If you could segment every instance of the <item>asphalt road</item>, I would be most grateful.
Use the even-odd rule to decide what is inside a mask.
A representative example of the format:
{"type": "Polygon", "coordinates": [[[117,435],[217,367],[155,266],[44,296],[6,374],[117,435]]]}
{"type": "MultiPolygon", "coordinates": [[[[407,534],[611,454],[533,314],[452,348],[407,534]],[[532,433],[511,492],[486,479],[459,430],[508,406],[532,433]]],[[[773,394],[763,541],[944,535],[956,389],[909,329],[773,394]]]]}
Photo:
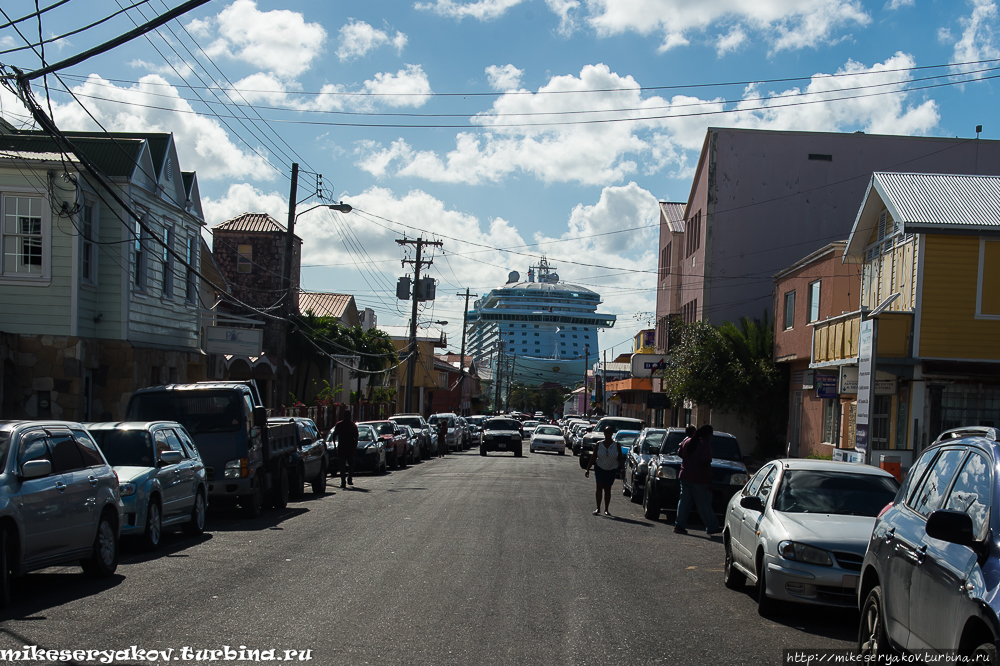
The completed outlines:
{"type": "MultiPolygon", "coordinates": [[[[619,481],[612,494],[611,518],[592,516],[594,487],[571,455],[530,454],[518,459],[504,453],[481,458],[476,450],[429,461],[381,477],[359,476],[354,489],[343,491],[334,483],[326,496],[307,495],[283,511],[268,511],[257,521],[243,521],[233,511],[211,510],[206,534],[198,540],[169,533],[160,552],[149,556],[126,542],[117,575],[106,581],[89,580],[75,567],[53,568],[20,579],[14,604],[0,621],[0,650],[32,645],[58,650],[173,650],[171,661],[194,663],[195,650],[241,649],[309,651],[310,663],[324,666],[338,664],[779,664],[783,648],[848,648],[858,631],[856,613],[796,607],[769,621],[758,617],[752,589],[733,593],[722,586],[722,541],[692,530],[688,536],[674,535],[669,524],[644,520],[640,507],[622,496],[619,481]]],[[[123,656],[113,663],[162,663],[123,656]]],[[[101,663],[94,658],[53,663],[101,663]]]]}

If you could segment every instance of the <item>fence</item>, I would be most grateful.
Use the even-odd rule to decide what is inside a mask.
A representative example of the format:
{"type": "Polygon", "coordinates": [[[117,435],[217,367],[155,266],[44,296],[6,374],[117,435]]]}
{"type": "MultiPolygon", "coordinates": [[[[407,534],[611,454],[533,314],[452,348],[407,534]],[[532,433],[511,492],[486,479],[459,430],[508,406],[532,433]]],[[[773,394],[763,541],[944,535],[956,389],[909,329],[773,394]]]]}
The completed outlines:
{"type": "Polygon", "coordinates": [[[356,422],[379,420],[386,419],[394,414],[393,404],[389,403],[382,403],[360,402],[362,403],[350,406],[343,404],[306,407],[286,407],[281,410],[281,416],[290,417],[302,417],[309,418],[314,421],[321,432],[325,432],[333,428],[336,423],[344,417],[344,413],[350,408],[353,412],[353,417],[356,422]]]}

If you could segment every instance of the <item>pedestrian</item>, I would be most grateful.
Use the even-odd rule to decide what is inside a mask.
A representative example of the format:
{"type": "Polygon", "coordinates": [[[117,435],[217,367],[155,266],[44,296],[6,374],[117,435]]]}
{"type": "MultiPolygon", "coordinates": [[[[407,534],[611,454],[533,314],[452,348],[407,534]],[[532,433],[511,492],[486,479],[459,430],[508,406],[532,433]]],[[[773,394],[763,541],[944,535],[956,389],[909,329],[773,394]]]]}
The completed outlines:
{"type": "Polygon", "coordinates": [[[711,504],[712,458],[711,440],[714,432],[712,426],[704,425],[696,431],[694,435],[680,446],[679,452],[682,462],[678,477],[680,481],[680,493],[675,522],[674,533],[687,534],[686,526],[692,505],[695,505],[709,535],[721,532],[711,504]]]}
{"type": "Polygon", "coordinates": [[[440,420],[438,423],[438,432],[437,436],[438,440],[438,457],[444,458],[448,449],[447,441],[448,425],[446,421],[440,420]]]}
{"type": "Polygon", "coordinates": [[[343,419],[336,424],[333,431],[334,436],[337,442],[337,454],[339,462],[341,479],[341,488],[345,488],[349,485],[353,486],[353,476],[354,462],[358,444],[359,433],[357,425],[352,421],[352,412],[348,409],[345,413],[343,419]]]}
{"type": "Polygon", "coordinates": [[[613,426],[607,426],[604,431],[604,439],[596,448],[586,468],[585,477],[589,478],[590,468],[595,465],[596,495],[597,507],[592,514],[599,516],[602,492],[604,497],[604,515],[610,516],[609,508],[612,486],[620,468],[624,465],[624,457],[620,445],[613,441],[614,430],[613,426]]]}

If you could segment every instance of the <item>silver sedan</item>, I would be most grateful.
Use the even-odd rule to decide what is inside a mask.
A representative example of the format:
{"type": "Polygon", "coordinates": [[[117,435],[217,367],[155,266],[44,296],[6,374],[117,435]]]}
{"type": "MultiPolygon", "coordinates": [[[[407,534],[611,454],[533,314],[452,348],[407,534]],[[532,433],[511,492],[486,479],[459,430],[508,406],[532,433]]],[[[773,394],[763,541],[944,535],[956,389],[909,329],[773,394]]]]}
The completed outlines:
{"type": "Polygon", "coordinates": [[[537,451],[549,451],[556,452],[560,455],[564,455],[565,451],[565,446],[561,431],[557,426],[545,425],[539,425],[532,433],[529,445],[529,450],[532,454],[537,451]]]}
{"type": "Polygon", "coordinates": [[[765,616],[773,612],[778,601],[849,607],[856,607],[856,591],[860,569],[877,515],[894,499],[899,484],[890,474],[872,466],[817,460],[776,460],[762,467],[728,504],[723,535],[726,555],[724,573],[726,587],[740,589],[748,579],[757,585],[758,611],[765,616]]]}

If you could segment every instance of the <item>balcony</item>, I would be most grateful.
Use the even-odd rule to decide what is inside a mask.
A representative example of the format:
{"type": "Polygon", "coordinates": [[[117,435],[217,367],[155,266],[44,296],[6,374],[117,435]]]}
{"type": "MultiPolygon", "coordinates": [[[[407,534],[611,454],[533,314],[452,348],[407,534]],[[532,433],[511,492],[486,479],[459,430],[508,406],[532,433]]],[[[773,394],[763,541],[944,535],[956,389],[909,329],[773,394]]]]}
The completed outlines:
{"type": "MultiPolygon", "coordinates": [[[[840,365],[856,362],[858,354],[858,343],[861,318],[860,312],[852,312],[812,324],[813,328],[812,354],[810,367],[818,367],[840,365]]],[[[909,312],[885,312],[879,316],[878,337],[876,354],[879,359],[903,359],[912,357],[913,314],[909,312]]]]}

